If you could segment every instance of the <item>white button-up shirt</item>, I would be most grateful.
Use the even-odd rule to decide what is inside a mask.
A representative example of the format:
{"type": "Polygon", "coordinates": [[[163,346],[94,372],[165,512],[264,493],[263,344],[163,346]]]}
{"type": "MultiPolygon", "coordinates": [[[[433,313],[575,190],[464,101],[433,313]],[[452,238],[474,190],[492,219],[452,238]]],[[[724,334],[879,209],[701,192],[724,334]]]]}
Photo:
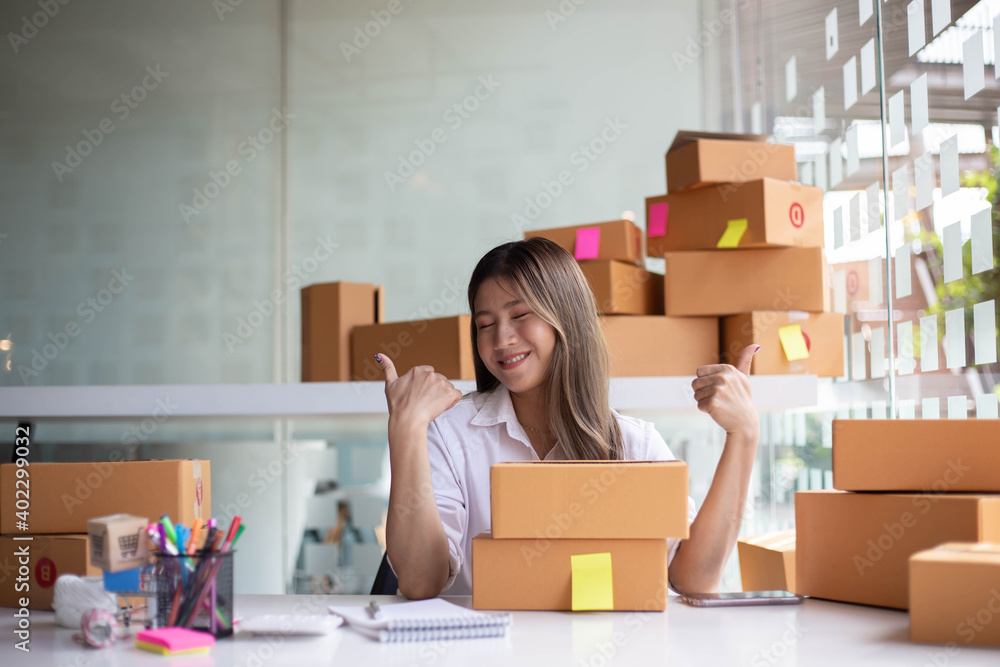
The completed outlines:
{"type": "MultiPolygon", "coordinates": [[[[491,529],[490,466],[500,462],[539,459],[516,415],[507,388],[501,384],[494,390],[484,393],[474,392],[465,396],[453,407],[431,422],[428,429],[429,460],[437,505],[449,546],[450,576],[443,589],[450,595],[472,595],[472,538],[491,529]]],[[[626,460],[675,460],[662,437],[649,422],[615,413],[623,435],[626,460]]],[[[543,460],[565,459],[558,443],[543,460]]],[[[669,563],[680,544],[680,539],[669,539],[668,544],[669,563]]],[[[688,521],[693,521],[696,512],[693,500],[688,498],[688,521]]]]}

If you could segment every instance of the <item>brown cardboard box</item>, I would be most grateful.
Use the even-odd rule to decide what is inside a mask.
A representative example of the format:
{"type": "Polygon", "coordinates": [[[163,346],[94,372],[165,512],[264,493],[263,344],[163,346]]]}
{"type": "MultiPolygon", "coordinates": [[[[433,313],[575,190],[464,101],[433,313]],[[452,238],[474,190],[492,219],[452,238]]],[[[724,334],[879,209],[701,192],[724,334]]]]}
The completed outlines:
{"type": "Polygon", "coordinates": [[[910,559],[910,624],[911,640],[917,642],[1000,647],[1000,544],[944,543],[932,549],[914,554],[910,559]]]}
{"type": "Polygon", "coordinates": [[[15,523],[20,518],[15,515],[15,464],[0,465],[0,534],[87,533],[89,519],[119,513],[128,513],[139,516],[158,517],[166,513],[176,523],[190,524],[197,517],[208,519],[211,515],[210,461],[206,460],[145,460],[139,461],[61,463],[32,463],[30,467],[30,511],[27,531],[17,529],[15,523]]]}
{"type": "Polygon", "coordinates": [[[564,248],[576,257],[576,249],[577,229],[598,228],[600,236],[597,256],[584,259],[605,260],[618,260],[642,266],[644,265],[643,232],[632,222],[627,220],[610,221],[555,228],[525,231],[525,238],[540,237],[548,238],[564,248]]]}
{"type": "Polygon", "coordinates": [[[618,377],[694,376],[699,366],[718,363],[718,318],[675,317],[661,316],[607,316],[602,318],[603,329],[611,357],[611,376],[618,377]]]}
{"type": "Polygon", "coordinates": [[[665,314],[681,316],[726,316],[758,310],[829,312],[829,291],[827,267],[820,248],[768,248],[747,250],[674,252],[665,254],[665,314]]]}
{"type": "Polygon", "coordinates": [[[491,466],[491,519],[493,536],[498,539],[523,538],[537,539],[596,538],[645,539],[649,538],[688,537],[688,467],[683,461],[557,461],[551,462],[525,461],[500,463],[491,466]],[[636,508],[656,508],[644,513],[636,508]]]}
{"type": "Polygon", "coordinates": [[[580,267],[593,291],[599,312],[603,314],[638,315],[663,315],[663,276],[648,271],[632,264],[613,260],[579,261],[580,267]]]}
{"type": "Polygon", "coordinates": [[[112,573],[143,566],[149,561],[148,539],[146,529],[150,519],[124,514],[118,514],[93,519],[88,522],[88,534],[90,538],[90,559],[93,564],[103,570],[112,573]]]}
{"type": "Polygon", "coordinates": [[[715,184],[738,184],[765,177],[788,181],[797,181],[797,169],[794,146],[767,142],[765,135],[759,135],[679,131],[665,157],[667,180],[667,191],[671,193],[685,189],[715,184]]]}
{"type": "Polygon", "coordinates": [[[781,374],[811,374],[823,377],[842,377],[844,373],[844,337],[845,317],[837,313],[807,313],[803,311],[757,311],[721,318],[722,357],[726,363],[735,364],[740,354],[748,345],[758,344],[762,347],[754,356],[750,374],[774,375],[781,374]],[[779,328],[799,324],[809,352],[809,358],[792,361],[788,360],[779,336],[779,328]]]}
{"type": "Polygon", "coordinates": [[[460,315],[434,319],[360,326],[354,328],[351,333],[352,359],[351,369],[353,380],[368,381],[378,381],[383,379],[382,369],[372,356],[376,353],[384,353],[391,358],[400,377],[414,366],[429,365],[449,379],[475,379],[471,334],[471,315],[460,315]]]}
{"type": "Polygon", "coordinates": [[[911,420],[893,419],[865,420],[838,419],[833,421],[832,433],[834,489],[852,491],[1000,492],[1000,421],[991,419],[945,420],[911,420]]]}
{"type": "MultiPolygon", "coordinates": [[[[0,599],[0,607],[21,607],[21,598],[27,598],[27,607],[31,609],[51,610],[56,579],[63,574],[74,574],[80,576],[99,576],[102,572],[91,563],[89,558],[88,535],[68,534],[64,535],[34,535],[31,541],[15,540],[13,536],[0,536],[0,599]],[[29,575],[27,581],[18,581],[19,557],[27,550],[29,575]]],[[[37,464],[31,465],[33,471],[37,464]]]]}
{"type": "Polygon", "coordinates": [[[528,539],[493,539],[489,533],[482,533],[472,541],[473,609],[558,611],[572,609],[572,582],[571,555],[602,553],[611,553],[613,605],[615,611],[661,611],[665,609],[668,592],[667,541],[662,539],[558,539],[550,540],[528,539]]]}
{"type": "Polygon", "coordinates": [[[834,600],[904,609],[908,608],[908,559],[912,554],[948,541],[985,542],[1000,542],[1000,496],[960,494],[936,494],[854,493],[827,490],[798,492],[795,496],[796,538],[796,593],[834,600]]]}
{"type": "MultiPolygon", "coordinates": [[[[829,265],[830,272],[831,300],[831,307],[836,308],[833,291],[836,287],[836,273],[844,272],[844,303],[846,314],[855,314],[859,309],[855,304],[868,306],[870,292],[868,279],[869,267],[869,261],[857,261],[829,265]]],[[[915,287],[920,283],[915,281],[911,284],[915,287]]]]}
{"type": "Polygon", "coordinates": [[[651,257],[672,251],[716,249],[731,220],[746,219],[746,228],[738,242],[739,248],[770,247],[823,247],[823,193],[821,189],[796,183],[765,178],[733,186],[703,188],[646,199],[647,233],[647,251],[651,257]],[[668,217],[665,230],[658,230],[649,224],[651,207],[666,203],[668,217]]]}
{"type": "Polygon", "coordinates": [[[743,591],[795,590],[795,530],[786,530],[765,533],[739,539],[737,544],[743,591]]]}
{"type": "Polygon", "coordinates": [[[350,331],[354,326],[378,323],[384,321],[384,288],[380,285],[344,282],[335,282],[311,285],[301,290],[302,342],[301,378],[303,382],[350,381],[350,331]]]}

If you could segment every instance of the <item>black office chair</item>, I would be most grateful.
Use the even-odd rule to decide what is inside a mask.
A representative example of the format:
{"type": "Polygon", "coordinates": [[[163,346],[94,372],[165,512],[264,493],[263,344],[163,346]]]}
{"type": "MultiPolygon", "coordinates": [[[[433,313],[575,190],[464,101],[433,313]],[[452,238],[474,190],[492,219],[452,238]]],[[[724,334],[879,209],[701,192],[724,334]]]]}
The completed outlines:
{"type": "Polygon", "coordinates": [[[389,564],[387,557],[387,553],[384,553],[370,593],[372,595],[396,595],[398,590],[398,580],[389,564]]]}

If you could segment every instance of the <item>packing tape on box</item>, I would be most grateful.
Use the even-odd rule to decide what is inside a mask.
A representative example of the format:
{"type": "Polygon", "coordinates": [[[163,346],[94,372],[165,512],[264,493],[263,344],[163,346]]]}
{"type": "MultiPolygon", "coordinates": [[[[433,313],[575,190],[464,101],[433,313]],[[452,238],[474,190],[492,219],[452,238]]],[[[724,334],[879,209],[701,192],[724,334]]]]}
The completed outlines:
{"type": "Polygon", "coordinates": [[[54,610],[57,624],[61,627],[75,629],[81,627],[81,619],[86,611],[96,608],[104,609],[113,615],[118,612],[118,605],[116,596],[105,591],[103,581],[100,577],[81,577],[71,574],[63,574],[58,577],[56,581],[52,606],[54,610]]]}

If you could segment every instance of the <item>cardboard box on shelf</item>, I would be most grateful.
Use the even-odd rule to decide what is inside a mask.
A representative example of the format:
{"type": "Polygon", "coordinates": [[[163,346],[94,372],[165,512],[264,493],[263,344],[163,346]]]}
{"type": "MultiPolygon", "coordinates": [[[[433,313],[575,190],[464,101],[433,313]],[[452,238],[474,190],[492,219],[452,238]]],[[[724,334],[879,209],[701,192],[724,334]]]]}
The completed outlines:
{"type": "Polygon", "coordinates": [[[718,342],[719,318],[699,317],[638,316],[623,315],[619,316],[606,316],[602,318],[603,329],[610,352],[612,377],[623,377],[694,376],[699,366],[719,363],[718,342]]]}
{"type": "Polygon", "coordinates": [[[303,382],[329,382],[350,380],[351,361],[350,332],[354,326],[384,322],[384,288],[380,285],[344,282],[333,282],[311,285],[301,290],[301,339],[302,349],[301,378],[303,382]]]}
{"type": "Polygon", "coordinates": [[[828,490],[799,491],[795,496],[796,554],[796,593],[826,599],[904,609],[908,608],[908,558],[915,553],[949,541],[978,542],[1000,542],[1000,496],[963,494],[856,493],[828,490]]]}
{"type": "Polygon", "coordinates": [[[486,532],[472,540],[473,609],[558,611],[572,609],[572,555],[609,553],[611,559],[613,606],[614,611],[661,611],[665,609],[668,592],[668,564],[667,541],[663,539],[509,539],[496,539],[486,532]]]}
{"type": "Polygon", "coordinates": [[[833,488],[850,491],[1000,492],[1000,421],[992,419],[945,420],[913,419],[892,419],[862,420],[837,419],[832,422],[833,488]]]}
{"type": "Polygon", "coordinates": [[[762,347],[754,356],[750,374],[811,374],[823,377],[842,377],[844,373],[845,316],[837,313],[809,313],[802,311],[757,311],[721,318],[722,357],[726,363],[735,364],[740,354],[749,345],[758,343],[762,347]]]}
{"type": "Polygon", "coordinates": [[[743,591],[795,590],[795,529],[771,532],[740,538],[737,544],[743,591]]]}
{"type": "MultiPolygon", "coordinates": [[[[13,536],[0,536],[0,563],[6,564],[10,571],[0,589],[0,607],[27,607],[31,609],[51,610],[56,579],[63,574],[74,574],[80,576],[100,576],[101,570],[90,562],[87,534],[66,534],[62,535],[34,535],[30,542],[15,540],[13,536]],[[26,581],[15,580],[18,565],[26,550],[28,576],[26,581]],[[26,605],[21,604],[22,597],[26,600],[26,605]]],[[[38,464],[32,464],[32,470],[38,464]]]]}
{"type": "Polygon", "coordinates": [[[800,247],[823,247],[823,193],[820,188],[779,180],[764,178],[733,186],[731,191],[721,187],[703,188],[646,199],[647,251],[650,256],[658,256],[666,252],[692,250],[709,250],[721,248],[800,247]]]}
{"type": "Polygon", "coordinates": [[[797,181],[797,169],[794,146],[769,142],[767,136],[763,135],[679,131],[665,157],[667,181],[667,191],[671,193],[685,189],[718,184],[736,185],[762,178],[771,178],[788,181],[797,181]]]}
{"type": "Polygon", "coordinates": [[[688,538],[688,467],[683,461],[571,461],[537,462],[525,461],[500,463],[491,466],[491,521],[493,537],[498,539],[521,538],[540,539],[589,538],[688,538]],[[635,512],[638,507],[656,508],[656,512],[635,512]]]}
{"type": "Polygon", "coordinates": [[[617,260],[643,266],[645,257],[642,231],[631,220],[615,220],[611,221],[555,228],[524,231],[525,238],[540,237],[548,238],[563,247],[579,260],[617,260]]]}
{"type": "Polygon", "coordinates": [[[418,365],[429,365],[450,379],[475,379],[471,335],[471,315],[459,315],[450,317],[422,320],[357,326],[351,332],[352,358],[352,379],[362,381],[378,381],[383,379],[382,369],[372,356],[376,353],[383,353],[391,357],[399,376],[418,365]]]}
{"type": "Polygon", "coordinates": [[[210,461],[206,460],[141,460],[131,461],[53,463],[33,462],[30,467],[31,498],[28,530],[18,530],[16,524],[15,464],[0,464],[0,533],[11,534],[87,533],[89,519],[120,513],[156,517],[166,514],[176,523],[189,524],[196,518],[208,519],[211,515],[210,461]]]}
{"type": "Polygon", "coordinates": [[[140,567],[146,564],[149,558],[148,538],[146,534],[146,528],[149,523],[148,517],[138,517],[126,514],[117,514],[88,520],[88,534],[90,538],[90,560],[94,565],[107,572],[113,573],[140,567]]]}
{"type": "Polygon", "coordinates": [[[910,587],[910,626],[911,640],[916,642],[1000,647],[1000,590],[1000,544],[947,543],[915,554],[909,559],[910,587]]]}
{"type": "Polygon", "coordinates": [[[820,248],[768,248],[742,250],[673,252],[665,254],[665,314],[680,316],[727,316],[758,310],[829,312],[829,291],[827,267],[820,248]]]}
{"type": "Polygon", "coordinates": [[[599,312],[603,314],[636,315],[663,315],[663,275],[649,272],[635,265],[615,260],[579,261],[580,267],[593,291],[599,312]]]}

